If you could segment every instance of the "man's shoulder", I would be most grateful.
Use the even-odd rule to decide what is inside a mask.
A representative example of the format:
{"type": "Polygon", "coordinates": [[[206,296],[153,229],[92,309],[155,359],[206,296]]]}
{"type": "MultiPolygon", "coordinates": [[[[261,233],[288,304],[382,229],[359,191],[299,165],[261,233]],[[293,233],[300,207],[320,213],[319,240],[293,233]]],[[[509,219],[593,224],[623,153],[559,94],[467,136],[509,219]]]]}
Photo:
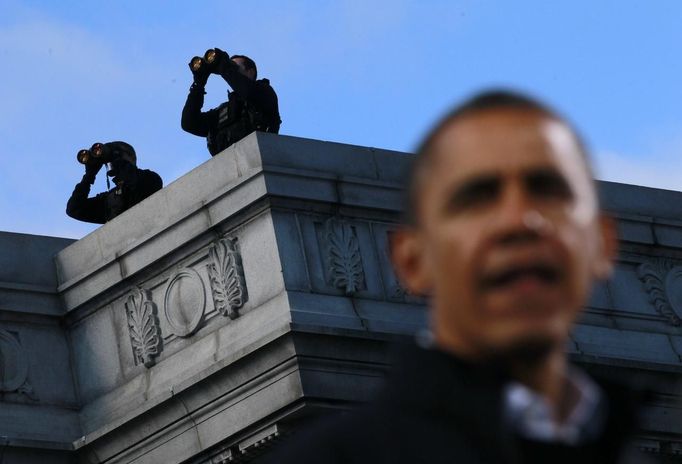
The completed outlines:
{"type": "Polygon", "coordinates": [[[366,448],[364,444],[369,438],[365,429],[367,424],[358,420],[359,410],[349,412],[338,413],[322,418],[318,418],[296,433],[285,442],[273,450],[272,459],[266,463],[295,463],[299,464],[316,463],[346,463],[351,464],[359,461],[353,458],[354,451],[366,448]]]}
{"type": "Polygon", "coordinates": [[[138,174],[143,180],[144,182],[152,184],[157,185],[161,188],[163,184],[162,179],[158,173],[149,169],[143,169],[137,168],[138,174]]]}
{"type": "Polygon", "coordinates": [[[255,81],[255,88],[262,92],[273,92],[274,94],[274,89],[271,84],[269,80],[270,79],[264,78],[255,81]]]}
{"type": "Polygon", "coordinates": [[[443,442],[447,431],[448,449],[453,452],[452,457],[467,453],[469,447],[463,434],[452,433],[452,428],[434,423],[413,411],[403,411],[389,407],[387,403],[375,402],[360,407],[354,410],[336,414],[319,420],[293,436],[278,448],[273,450],[270,463],[288,463],[305,464],[309,463],[346,464],[385,462],[399,463],[408,462],[418,462],[422,458],[437,450],[438,446],[431,446],[431,450],[424,450],[424,443],[443,442]]]}
{"type": "MultiPolygon", "coordinates": [[[[637,379],[628,379],[621,376],[610,375],[596,369],[592,369],[588,368],[581,371],[585,374],[597,384],[603,393],[611,409],[618,412],[622,419],[634,420],[641,405],[646,402],[652,391],[652,386],[644,383],[638,383],[637,379]]],[[[584,367],[579,365],[576,367],[580,369],[584,367]]]]}
{"type": "Polygon", "coordinates": [[[145,169],[137,168],[138,172],[138,174],[146,176],[154,177],[158,177],[160,178],[159,174],[154,171],[150,169],[145,169]]]}

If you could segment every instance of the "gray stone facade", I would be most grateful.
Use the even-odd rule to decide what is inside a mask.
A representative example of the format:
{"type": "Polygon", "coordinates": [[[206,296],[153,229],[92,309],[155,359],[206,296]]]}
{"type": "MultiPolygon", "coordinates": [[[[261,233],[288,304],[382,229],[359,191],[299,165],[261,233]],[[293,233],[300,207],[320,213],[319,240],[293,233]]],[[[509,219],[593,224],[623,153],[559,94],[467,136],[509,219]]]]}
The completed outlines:
{"type": "MultiPolygon", "coordinates": [[[[425,302],[404,293],[390,267],[387,243],[399,217],[409,154],[256,132],[78,241],[0,232],[0,454],[5,462],[164,463],[248,462],[315,415],[366,400],[378,386],[388,365],[385,350],[389,340],[410,336],[426,324],[425,302]]],[[[648,405],[638,445],[664,460],[682,455],[682,409],[679,382],[682,376],[682,193],[604,182],[599,183],[604,204],[620,221],[621,252],[615,276],[609,283],[597,288],[568,348],[573,358],[588,369],[609,370],[613,375],[663,381],[648,405]]]]}

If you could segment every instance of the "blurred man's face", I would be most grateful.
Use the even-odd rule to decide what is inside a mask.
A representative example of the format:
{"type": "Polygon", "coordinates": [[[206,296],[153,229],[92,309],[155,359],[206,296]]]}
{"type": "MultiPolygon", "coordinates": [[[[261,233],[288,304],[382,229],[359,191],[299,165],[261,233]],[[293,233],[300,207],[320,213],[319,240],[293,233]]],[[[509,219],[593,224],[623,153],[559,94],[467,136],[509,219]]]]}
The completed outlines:
{"type": "Polygon", "coordinates": [[[535,111],[514,109],[492,109],[459,118],[443,130],[434,142],[431,160],[421,172],[417,227],[398,236],[395,252],[397,270],[412,292],[431,294],[432,328],[438,345],[467,357],[487,357],[539,346],[544,350],[563,348],[572,324],[587,298],[593,279],[606,277],[610,271],[613,240],[611,229],[599,215],[593,184],[575,138],[565,125],[535,111]]]}

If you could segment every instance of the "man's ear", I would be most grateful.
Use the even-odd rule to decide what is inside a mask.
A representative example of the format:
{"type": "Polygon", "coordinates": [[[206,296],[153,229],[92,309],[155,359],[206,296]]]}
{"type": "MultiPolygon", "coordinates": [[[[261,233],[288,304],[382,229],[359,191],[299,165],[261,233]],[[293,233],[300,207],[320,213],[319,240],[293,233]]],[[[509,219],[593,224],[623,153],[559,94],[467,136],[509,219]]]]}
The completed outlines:
{"type": "Polygon", "coordinates": [[[595,277],[600,280],[605,280],[609,278],[613,271],[614,265],[618,252],[618,243],[617,228],[615,220],[611,216],[601,213],[598,219],[599,237],[599,242],[593,266],[593,273],[595,277]]]}
{"type": "Polygon", "coordinates": [[[413,228],[406,227],[391,233],[389,237],[392,263],[395,271],[401,283],[411,295],[427,295],[431,289],[431,280],[423,245],[424,238],[413,228]]]}

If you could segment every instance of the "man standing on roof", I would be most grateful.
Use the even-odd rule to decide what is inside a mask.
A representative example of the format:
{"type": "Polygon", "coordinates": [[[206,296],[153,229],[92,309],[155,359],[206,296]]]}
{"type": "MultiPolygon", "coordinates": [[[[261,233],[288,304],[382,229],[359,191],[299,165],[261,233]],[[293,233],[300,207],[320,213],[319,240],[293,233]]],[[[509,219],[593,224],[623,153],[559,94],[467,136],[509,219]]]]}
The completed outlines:
{"type": "Polygon", "coordinates": [[[207,50],[204,57],[193,57],[189,64],[194,79],[182,112],[181,126],[186,132],[206,138],[209,152],[214,156],[229,146],[256,130],[265,132],[278,133],[281,122],[279,114],[277,96],[268,79],[257,80],[257,70],[255,62],[246,56],[240,55],[231,56],[217,48],[207,50]],[[223,77],[232,90],[228,94],[228,101],[206,112],[201,112],[204,102],[205,86],[210,74],[217,74],[223,77]]]}
{"type": "Polygon", "coordinates": [[[67,203],[66,212],[70,217],[81,221],[102,224],[112,219],[143,200],[163,187],[162,178],[156,173],[147,169],[138,169],[137,164],[137,158],[134,148],[128,143],[121,141],[105,143],[95,143],[91,149],[79,150],[77,160],[85,166],[85,173],[81,181],[76,185],[72,194],[67,203]],[[105,164],[107,177],[111,177],[115,187],[92,197],[88,197],[91,187],[95,180],[97,174],[105,164]]]}

